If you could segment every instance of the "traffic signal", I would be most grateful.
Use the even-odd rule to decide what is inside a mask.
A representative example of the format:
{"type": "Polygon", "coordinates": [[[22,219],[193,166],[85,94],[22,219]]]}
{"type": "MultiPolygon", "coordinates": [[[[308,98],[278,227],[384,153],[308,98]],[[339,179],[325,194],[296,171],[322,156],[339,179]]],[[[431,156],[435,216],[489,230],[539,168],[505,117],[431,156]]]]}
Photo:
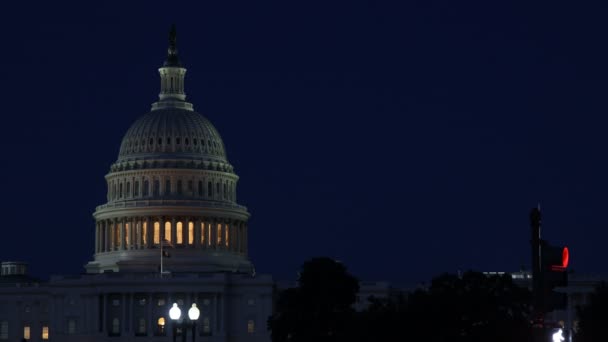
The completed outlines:
{"type": "Polygon", "coordinates": [[[547,312],[566,309],[567,305],[567,294],[556,292],[556,288],[565,287],[568,285],[568,278],[567,269],[569,261],[569,251],[567,247],[557,247],[544,243],[542,247],[542,271],[542,285],[545,310],[547,312]]]}

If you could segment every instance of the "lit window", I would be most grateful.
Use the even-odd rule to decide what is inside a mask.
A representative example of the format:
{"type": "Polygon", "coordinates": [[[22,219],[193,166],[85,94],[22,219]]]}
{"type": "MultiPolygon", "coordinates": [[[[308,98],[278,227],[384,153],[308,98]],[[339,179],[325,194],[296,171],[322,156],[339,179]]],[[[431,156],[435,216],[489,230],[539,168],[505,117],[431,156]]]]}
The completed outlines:
{"type": "Polygon", "coordinates": [[[139,322],[138,327],[138,333],[141,334],[145,334],[146,332],[146,322],[144,318],[140,318],[138,322],[139,322]]]}
{"type": "Polygon", "coordinates": [[[154,244],[160,244],[160,223],[158,222],[154,222],[154,244]]]}
{"type": "Polygon", "coordinates": [[[157,301],[157,306],[164,306],[165,304],[166,303],[164,298],[159,298],[157,301]]]}
{"type": "Polygon", "coordinates": [[[177,222],[176,233],[176,242],[179,244],[183,244],[183,226],[182,222],[177,222]]]}
{"type": "Polygon", "coordinates": [[[225,246],[228,247],[229,245],[229,227],[227,224],[225,227],[225,246]]]}
{"type": "Polygon", "coordinates": [[[127,249],[130,244],[130,237],[131,239],[130,232],[130,223],[126,223],[125,225],[124,223],[125,229],[125,239],[126,247],[127,249]]]}
{"type": "Polygon", "coordinates": [[[142,231],[143,243],[146,244],[147,244],[147,222],[143,222],[142,227],[142,231]]]}
{"type": "Polygon", "coordinates": [[[165,319],[164,317],[160,317],[159,319],[158,317],[157,324],[158,332],[162,334],[164,334],[165,324],[165,319]]]}
{"type": "Polygon", "coordinates": [[[222,225],[220,224],[218,224],[217,229],[217,245],[221,245],[222,241],[222,225]]]}
{"type": "Polygon", "coordinates": [[[45,326],[42,327],[42,340],[48,340],[49,338],[49,327],[45,325],[45,326]]]}
{"type": "Polygon", "coordinates": [[[119,334],[120,332],[120,322],[118,318],[113,318],[112,323],[112,328],[111,330],[112,334],[119,334]]]}
{"type": "Polygon", "coordinates": [[[208,224],[207,229],[207,234],[208,238],[207,240],[209,243],[210,246],[211,242],[211,224],[208,224]]]}
{"type": "Polygon", "coordinates": [[[0,324],[0,340],[8,340],[8,321],[1,321],[0,324]]]}
{"type": "Polygon", "coordinates": [[[170,222],[166,222],[165,224],[164,239],[170,242],[172,242],[171,233],[171,224],[170,222]]]}
{"type": "Polygon", "coordinates": [[[193,222],[189,222],[188,225],[188,244],[192,245],[194,242],[194,224],[193,222]]]}
{"type": "Polygon", "coordinates": [[[24,326],[23,331],[23,339],[28,340],[30,340],[31,337],[30,332],[30,326],[24,326]]]}
{"type": "Polygon", "coordinates": [[[248,320],[247,325],[247,332],[250,333],[250,334],[255,332],[255,324],[253,320],[248,320]]]}
{"type": "Polygon", "coordinates": [[[67,327],[68,325],[68,334],[70,334],[71,335],[76,333],[76,321],[73,319],[69,319],[68,322],[67,327]]]}

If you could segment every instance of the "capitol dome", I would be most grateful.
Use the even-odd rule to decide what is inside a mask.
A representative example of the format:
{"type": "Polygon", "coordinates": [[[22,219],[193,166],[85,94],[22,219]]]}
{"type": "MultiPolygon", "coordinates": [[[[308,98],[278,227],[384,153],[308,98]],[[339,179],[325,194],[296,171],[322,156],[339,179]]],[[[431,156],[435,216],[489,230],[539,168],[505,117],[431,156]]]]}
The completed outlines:
{"type": "Polygon", "coordinates": [[[161,81],[159,100],[152,104],[151,111],[137,119],[126,132],[121,144],[118,158],[106,176],[107,188],[107,202],[97,207],[93,215],[96,221],[96,242],[94,259],[85,266],[88,273],[113,272],[213,272],[224,271],[244,273],[253,273],[253,267],[247,257],[248,210],[236,201],[237,176],[227,159],[224,145],[219,133],[208,119],[193,110],[192,104],[187,102],[184,87],[186,69],[182,67],[177,54],[175,32],[171,30],[167,60],[159,70],[161,81]]]}
{"type": "Polygon", "coordinates": [[[164,108],[149,112],[137,120],[128,130],[122,141],[119,154],[118,162],[160,158],[183,158],[227,162],[223,143],[221,137],[211,122],[198,113],[191,110],[176,108],[164,108]]]}

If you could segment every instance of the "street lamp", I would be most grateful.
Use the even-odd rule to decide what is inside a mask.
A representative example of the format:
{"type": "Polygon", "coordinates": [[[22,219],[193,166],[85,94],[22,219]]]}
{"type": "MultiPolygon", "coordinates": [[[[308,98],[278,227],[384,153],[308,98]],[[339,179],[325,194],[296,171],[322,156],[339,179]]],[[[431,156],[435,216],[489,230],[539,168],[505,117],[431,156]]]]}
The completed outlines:
{"type": "Polygon", "coordinates": [[[182,333],[182,341],[185,342],[187,333],[187,326],[190,325],[192,326],[192,341],[195,342],[196,326],[196,322],[200,315],[200,311],[195,303],[193,303],[191,308],[188,311],[188,317],[191,322],[188,322],[184,319],[180,320],[181,316],[181,310],[178,306],[177,303],[173,303],[172,307],[169,311],[169,315],[173,323],[173,341],[176,342],[177,334],[177,327],[179,323],[182,333]]]}
{"type": "Polygon", "coordinates": [[[195,342],[196,328],[196,322],[198,319],[200,315],[200,311],[195,303],[193,303],[191,308],[189,309],[188,314],[192,327],[192,342],[195,342]]]}
{"type": "Polygon", "coordinates": [[[172,307],[169,311],[169,315],[171,319],[173,322],[173,342],[176,342],[177,334],[177,323],[181,316],[181,310],[178,306],[177,303],[173,303],[172,307]]]}

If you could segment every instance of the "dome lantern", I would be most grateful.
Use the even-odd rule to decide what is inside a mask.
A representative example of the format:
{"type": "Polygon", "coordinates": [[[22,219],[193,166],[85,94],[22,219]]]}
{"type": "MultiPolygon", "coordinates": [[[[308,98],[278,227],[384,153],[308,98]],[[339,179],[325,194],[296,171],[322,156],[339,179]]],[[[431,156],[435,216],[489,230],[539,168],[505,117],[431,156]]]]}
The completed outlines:
{"type": "Polygon", "coordinates": [[[184,89],[184,84],[186,69],[182,67],[178,57],[177,42],[177,35],[175,25],[172,25],[169,35],[169,39],[168,56],[162,67],[158,69],[161,77],[161,89],[158,102],[153,103],[152,110],[167,108],[177,108],[193,110],[192,104],[185,101],[186,97],[184,89]]]}

